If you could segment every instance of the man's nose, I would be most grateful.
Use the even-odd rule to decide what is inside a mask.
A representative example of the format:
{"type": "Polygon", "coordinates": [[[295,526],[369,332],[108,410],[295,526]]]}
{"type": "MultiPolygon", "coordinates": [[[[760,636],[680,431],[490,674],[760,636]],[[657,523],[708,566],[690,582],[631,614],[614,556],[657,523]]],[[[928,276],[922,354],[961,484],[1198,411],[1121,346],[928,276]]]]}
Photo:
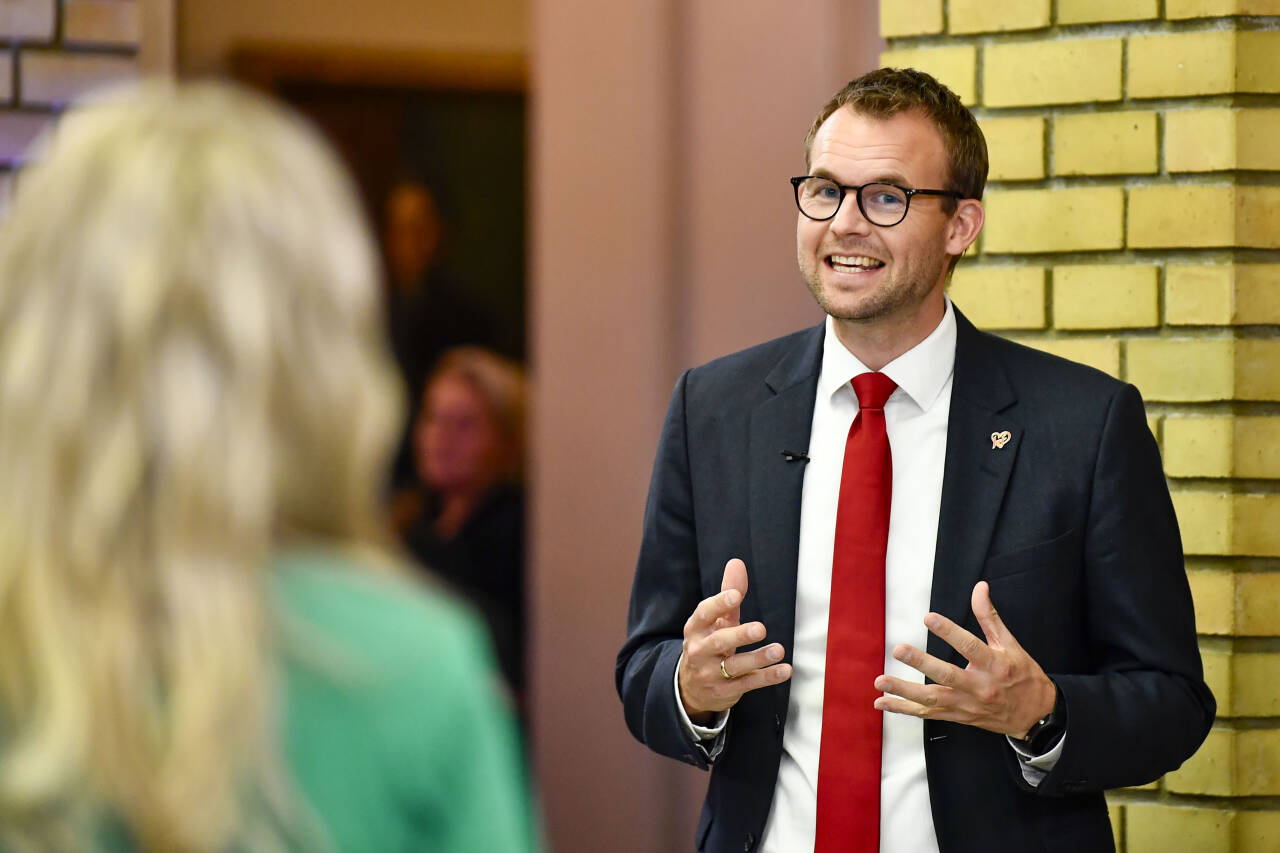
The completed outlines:
{"type": "Polygon", "coordinates": [[[847,190],[843,200],[836,214],[831,221],[830,227],[833,232],[844,234],[851,234],[864,235],[870,233],[872,225],[863,215],[857,201],[857,193],[853,190],[847,190]]]}

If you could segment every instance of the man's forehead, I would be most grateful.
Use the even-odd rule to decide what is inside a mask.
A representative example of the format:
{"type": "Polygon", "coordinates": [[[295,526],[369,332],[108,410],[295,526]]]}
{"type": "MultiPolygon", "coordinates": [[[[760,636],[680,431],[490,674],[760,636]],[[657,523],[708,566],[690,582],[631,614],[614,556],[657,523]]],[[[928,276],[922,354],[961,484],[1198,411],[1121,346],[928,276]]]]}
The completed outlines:
{"type": "Polygon", "coordinates": [[[810,159],[811,166],[854,162],[903,168],[923,166],[930,163],[945,164],[945,149],[941,136],[933,122],[921,111],[915,110],[884,117],[858,112],[847,106],[838,109],[822,124],[814,138],[810,159]]]}

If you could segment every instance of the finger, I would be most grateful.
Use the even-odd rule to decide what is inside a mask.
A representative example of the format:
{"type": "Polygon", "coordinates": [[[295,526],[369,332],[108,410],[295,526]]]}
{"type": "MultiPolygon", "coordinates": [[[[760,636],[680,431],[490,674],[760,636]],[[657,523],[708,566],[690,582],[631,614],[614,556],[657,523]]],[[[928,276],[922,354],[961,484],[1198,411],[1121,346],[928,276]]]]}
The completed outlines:
{"type": "MultiPolygon", "coordinates": [[[[748,580],[744,561],[738,558],[733,558],[727,561],[722,578],[721,591],[736,589],[744,600],[747,592],[748,580]]],[[[736,609],[731,613],[727,615],[726,620],[727,624],[737,624],[740,620],[740,612],[736,609]]]]}
{"type": "Polygon", "coordinates": [[[735,589],[730,589],[716,594],[700,602],[685,625],[685,634],[706,632],[712,629],[717,619],[726,616],[741,604],[741,594],[735,589]]]}
{"type": "Polygon", "coordinates": [[[759,622],[753,622],[746,625],[724,628],[713,632],[706,640],[705,647],[706,651],[721,657],[731,655],[740,647],[764,639],[766,632],[765,626],[759,622]]]}
{"type": "Polygon", "coordinates": [[[938,719],[948,719],[952,717],[948,712],[936,707],[929,707],[913,701],[892,695],[879,696],[874,700],[873,705],[877,710],[921,718],[938,719]]]}
{"type": "Polygon", "coordinates": [[[920,672],[936,683],[951,687],[960,687],[965,679],[965,670],[906,644],[902,644],[894,648],[893,655],[895,659],[920,672]]]}
{"type": "Polygon", "coordinates": [[[975,585],[971,598],[971,607],[984,633],[988,644],[999,647],[1006,647],[1015,641],[1000,617],[991,600],[989,586],[986,581],[980,581],[975,585]]]}
{"type": "Polygon", "coordinates": [[[892,695],[925,707],[937,707],[951,704],[952,700],[948,698],[955,693],[947,688],[936,685],[928,685],[881,674],[874,682],[875,690],[892,695]]]}
{"type": "Polygon", "coordinates": [[[781,644],[775,643],[750,652],[734,654],[725,660],[725,669],[733,679],[737,679],[749,674],[754,671],[767,668],[781,661],[784,656],[784,649],[781,644]]]}
{"type": "Polygon", "coordinates": [[[973,634],[942,615],[930,612],[925,618],[925,623],[930,632],[946,642],[967,660],[980,668],[987,666],[993,656],[990,648],[973,634]]]}
{"type": "MultiPolygon", "coordinates": [[[[743,694],[754,690],[784,682],[790,678],[793,671],[790,664],[780,663],[775,665],[750,671],[731,680],[723,681],[724,685],[735,694],[734,701],[743,694]]],[[[733,670],[726,662],[726,668],[733,674],[733,670]]]]}

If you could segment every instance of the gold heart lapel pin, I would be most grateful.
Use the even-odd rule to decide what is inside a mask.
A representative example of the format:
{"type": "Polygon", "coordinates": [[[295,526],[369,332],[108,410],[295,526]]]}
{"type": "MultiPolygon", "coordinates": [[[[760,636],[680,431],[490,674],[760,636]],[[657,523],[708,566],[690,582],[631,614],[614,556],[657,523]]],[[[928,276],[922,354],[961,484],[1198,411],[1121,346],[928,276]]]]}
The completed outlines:
{"type": "Polygon", "coordinates": [[[992,442],[992,449],[1002,449],[1012,438],[1010,431],[1006,430],[1005,431],[993,432],[990,437],[992,442]]]}

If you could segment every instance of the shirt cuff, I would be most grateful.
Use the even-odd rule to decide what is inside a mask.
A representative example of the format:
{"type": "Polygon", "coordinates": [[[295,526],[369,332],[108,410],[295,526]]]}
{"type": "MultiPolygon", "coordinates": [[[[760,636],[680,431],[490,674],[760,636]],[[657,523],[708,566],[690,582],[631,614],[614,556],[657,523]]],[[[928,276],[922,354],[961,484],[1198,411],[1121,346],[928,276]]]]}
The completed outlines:
{"type": "Polygon", "coordinates": [[[714,719],[711,726],[701,726],[693,723],[685,711],[681,697],[678,678],[683,656],[682,652],[673,676],[673,684],[676,708],[680,720],[688,736],[709,760],[714,760],[722,751],[724,744],[724,733],[730,713],[729,709],[719,712],[714,719]]]}
{"type": "Polygon", "coordinates": [[[1065,743],[1066,733],[1064,732],[1055,745],[1042,755],[1034,755],[1028,752],[1014,739],[1006,735],[1006,739],[1018,757],[1023,777],[1031,786],[1038,787],[1045,777],[1053,770],[1060,758],[1065,743]]]}

